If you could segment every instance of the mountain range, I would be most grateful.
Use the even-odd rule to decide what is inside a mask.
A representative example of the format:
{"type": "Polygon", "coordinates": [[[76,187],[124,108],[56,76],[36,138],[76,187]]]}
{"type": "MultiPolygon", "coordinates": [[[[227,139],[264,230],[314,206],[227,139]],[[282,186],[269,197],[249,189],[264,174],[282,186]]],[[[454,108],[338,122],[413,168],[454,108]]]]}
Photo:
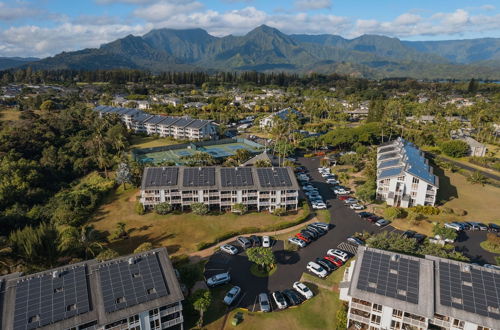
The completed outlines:
{"type": "MultiPolygon", "coordinates": [[[[467,79],[474,78],[500,80],[500,38],[489,38],[441,41],[406,41],[379,35],[363,35],[357,38],[349,39],[334,35],[285,34],[274,28],[262,25],[243,36],[214,37],[202,29],[156,29],[142,36],[128,36],[103,45],[98,48],[62,53],[44,59],[20,63],[13,61],[13,67],[30,66],[34,69],[63,69],[86,70],[126,68],[131,69],[149,70],[153,72],[172,71],[214,71],[218,70],[231,71],[251,70],[260,71],[281,71],[303,73],[313,72],[322,73],[338,73],[370,78],[399,77],[409,77],[427,79],[467,79]]],[[[0,69],[6,68],[0,57],[0,69]]]]}

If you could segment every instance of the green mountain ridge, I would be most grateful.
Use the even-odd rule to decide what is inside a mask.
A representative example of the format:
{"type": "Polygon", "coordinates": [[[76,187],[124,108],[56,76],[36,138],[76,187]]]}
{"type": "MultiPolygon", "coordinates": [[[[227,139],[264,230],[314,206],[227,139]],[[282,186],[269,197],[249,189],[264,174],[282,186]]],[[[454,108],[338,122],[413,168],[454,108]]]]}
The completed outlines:
{"type": "Polygon", "coordinates": [[[420,42],[406,41],[379,35],[365,35],[352,39],[345,39],[339,36],[327,35],[285,34],[274,28],[262,25],[242,36],[234,36],[214,37],[202,29],[161,29],[153,30],[141,37],[131,35],[103,45],[96,49],[86,49],[74,52],[66,52],[44,59],[26,64],[34,69],[64,69],[87,70],[125,68],[147,70],[154,72],[175,71],[211,70],[236,71],[240,70],[336,73],[352,74],[370,78],[399,77],[409,77],[427,79],[469,79],[473,77],[484,79],[500,79],[500,39],[490,38],[465,40],[420,42]],[[482,54],[480,48],[485,50],[482,54]]]}

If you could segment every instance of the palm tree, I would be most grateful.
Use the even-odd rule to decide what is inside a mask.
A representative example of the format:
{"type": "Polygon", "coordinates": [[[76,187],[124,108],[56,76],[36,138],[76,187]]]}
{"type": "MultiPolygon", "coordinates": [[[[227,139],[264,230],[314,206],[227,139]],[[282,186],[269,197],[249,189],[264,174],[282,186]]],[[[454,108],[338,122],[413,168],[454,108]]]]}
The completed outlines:
{"type": "Polygon", "coordinates": [[[76,252],[84,255],[85,259],[88,259],[89,255],[95,257],[103,247],[104,239],[101,233],[95,229],[93,225],[86,225],[79,228],[68,226],[60,227],[60,242],[58,246],[58,250],[65,252],[76,252]]]}

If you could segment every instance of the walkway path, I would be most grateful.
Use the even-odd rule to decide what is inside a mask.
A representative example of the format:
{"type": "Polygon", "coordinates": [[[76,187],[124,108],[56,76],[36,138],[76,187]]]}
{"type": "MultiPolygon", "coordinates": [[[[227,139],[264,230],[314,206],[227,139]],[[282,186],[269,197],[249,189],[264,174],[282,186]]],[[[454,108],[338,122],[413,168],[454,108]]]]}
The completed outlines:
{"type": "MultiPolygon", "coordinates": [[[[274,236],[284,234],[295,231],[311,223],[320,221],[315,217],[307,221],[291,227],[286,228],[281,230],[268,232],[259,232],[257,233],[245,234],[246,235],[274,236]]],[[[239,235],[230,238],[225,240],[218,243],[214,246],[198,251],[190,253],[189,256],[190,257],[206,258],[211,256],[214,252],[214,250],[222,245],[229,243],[235,240],[239,235]]]]}

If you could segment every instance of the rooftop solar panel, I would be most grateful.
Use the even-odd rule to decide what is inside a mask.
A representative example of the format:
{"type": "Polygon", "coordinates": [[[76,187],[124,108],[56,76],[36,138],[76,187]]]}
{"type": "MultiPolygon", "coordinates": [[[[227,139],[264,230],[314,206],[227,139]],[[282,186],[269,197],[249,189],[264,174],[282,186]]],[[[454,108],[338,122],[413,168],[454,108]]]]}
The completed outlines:
{"type": "Polygon", "coordinates": [[[419,288],[420,265],[418,261],[398,256],[397,259],[391,259],[390,255],[373,251],[365,251],[363,256],[357,288],[364,291],[371,292],[415,304],[418,304],[419,288]]]}
{"type": "Polygon", "coordinates": [[[89,296],[86,275],[86,266],[82,265],[67,269],[19,280],[17,284],[14,314],[14,330],[30,329],[45,325],[51,324],[89,311],[89,296]]]}
{"type": "Polygon", "coordinates": [[[169,294],[169,290],[161,269],[158,258],[154,253],[149,255],[137,257],[126,260],[116,261],[101,265],[98,269],[100,276],[100,284],[103,296],[104,306],[105,312],[109,313],[161,297],[169,294]]]}
{"type": "Polygon", "coordinates": [[[495,319],[500,320],[500,274],[489,271],[480,267],[468,266],[467,270],[458,265],[442,261],[439,264],[439,281],[440,303],[441,305],[478,314],[495,319]]]}
{"type": "Polygon", "coordinates": [[[145,174],[146,175],[145,179],[145,183],[147,187],[175,186],[178,182],[178,174],[179,172],[177,167],[160,167],[156,168],[148,168],[145,174]]]}
{"type": "Polygon", "coordinates": [[[287,168],[257,168],[257,173],[260,184],[262,187],[267,188],[288,187],[292,186],[292,182],[289,175],[287,168]]]}
{"type": "Polygon", "coordinates": [[[234,168],[220,168],[221,183],[222,187],[234,187],[249,186],[253,186],[254,183],[252,173],[252,168],[243,167],[239,168],[238,167],[234,168]]]}
{"type": "Polygon", "coordinates": [[[211,167],[200,167],[198,168],[184,168],[183,173],[183,187],[194,187],[215,186],[215,168],[211,167]]]}

